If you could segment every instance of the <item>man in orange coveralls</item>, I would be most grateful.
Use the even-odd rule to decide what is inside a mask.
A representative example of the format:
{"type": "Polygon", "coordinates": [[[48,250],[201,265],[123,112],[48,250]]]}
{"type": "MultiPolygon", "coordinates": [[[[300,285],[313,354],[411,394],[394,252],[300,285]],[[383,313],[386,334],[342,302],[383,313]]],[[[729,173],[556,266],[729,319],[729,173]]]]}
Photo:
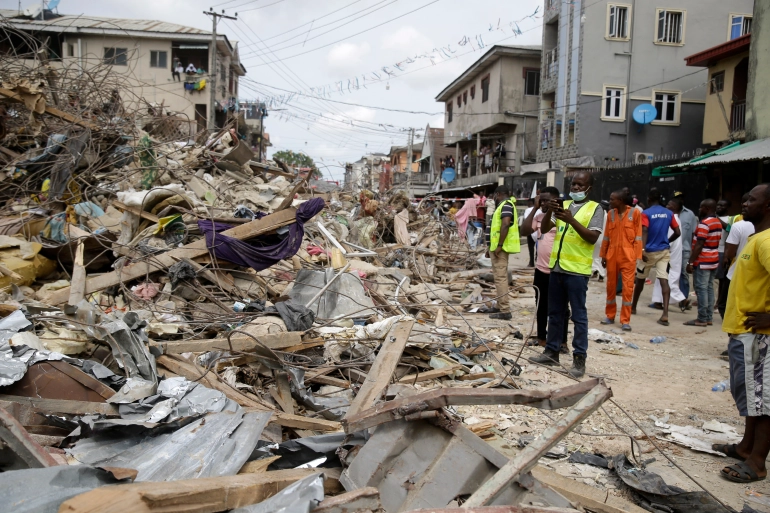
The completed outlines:
{"type": "Polygon", "coordinates": [[[605,325],[614,324],[617,311],[616,288],[618,273],[622,277],[622,305],[620,317],[621,327],[623,331],[631,331],[630,323],[636,266],[637,261],[642,259],[643,246],[642,235],[642,214],[638,209],[630,208],[626,202],[626,193],[621,190],[610,194],[610,210],[606,219],[606,225],[600,255],[603,267],[607,268],[607,276],[606,287],[607,293],[606,318],[600,323],[605,325]]]}

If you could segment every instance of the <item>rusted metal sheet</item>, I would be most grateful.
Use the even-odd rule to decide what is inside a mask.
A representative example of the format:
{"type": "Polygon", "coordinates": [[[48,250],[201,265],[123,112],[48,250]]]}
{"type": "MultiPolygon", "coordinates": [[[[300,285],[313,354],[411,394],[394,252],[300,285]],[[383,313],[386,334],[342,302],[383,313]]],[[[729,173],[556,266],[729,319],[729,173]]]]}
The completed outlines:
{"type": "Polygon", "coordinates": [[[42,468],[56,466],[57,462],[41,445],[37,443],[18,421],[4,409],[0,407],[0,440],[16,455],[19,460],[14,468],[42,468]]]}
{"type": "Polygon", "coordinates": [[[550,391],[493,389],[470,389],[448,388],[438,389],[382,403],[343,420],[342,423],[346,433],[352,433],[408,416],[412,417],[421,412],[438,409],[453,405],[472,405],[515,404],[531,406],[546,410],[551,410],[568,407],[573,405],[600,383],[600,379],[592,379],[570,386],[550,391]]]}
{"type": "Polygon", "coordinates": [[[103,402],[116,394],[112,389],[81,370],[65,362],[59,361],[44,361],[31,365],[22,379],[11,385],[2,388],[2,392],[6,394],[26,397],[93,402],[103,402]]]}
{"type": "Polygon", "coordinates": [[[538,439],[528,445],[524,450],[511,460],[490,479],[475,491],[464,505],[465,509],[487,505],[508,489],[509,485],[521,475],[527,472],[536,465],[538,460],[570,432],[576,426],[590,415],[612,396],[611,390],[602,383],[596,386],[555,423],[547,428],[538,439]]]}

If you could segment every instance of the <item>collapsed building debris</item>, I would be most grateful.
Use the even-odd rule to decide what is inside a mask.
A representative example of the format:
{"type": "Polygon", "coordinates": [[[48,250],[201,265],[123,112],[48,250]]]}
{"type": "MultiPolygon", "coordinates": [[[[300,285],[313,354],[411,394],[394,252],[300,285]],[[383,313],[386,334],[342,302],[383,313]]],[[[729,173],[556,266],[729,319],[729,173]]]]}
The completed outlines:
{"type": "MultiPolygon", "coordinates": [[[[369,191],[316,193],[310,182],[282,162],[259,163],[241,137],[239,119],[234,116],[218,133],[195,132],[173,115],[129,94],[105,66],[82,76],[65,71],[52,79],[43,61],[15,59],[0,66],[2,116],[0,218],[0,500],[14,511],[319,512],[481,511],[489,513],[595,511],[610,513],[639,511],[634,504],[536,465],[613,394],[601,378],[562,388],[536,388],[522,375],[520,327],[476,329],[464,316],[495,304],[494,284],[479,248],[471,247],[451,223],[399,192],[382,198],[369,191]],[[524,422],[531,411],[566,411],[510,457],[491,445],[506,428],[488,421],[473,423],[455,408],[475,405],[519,407],[511,417],[524,422]]],[[[624,454],[614,465],[624,482],[651,501],[667,496],[672,507],[693,502],[671,500],[680,490],[637,478],[624,454]]],[[[530,296],[531,271],[522,268],[510,277],[513,295],[530,296]]]]}

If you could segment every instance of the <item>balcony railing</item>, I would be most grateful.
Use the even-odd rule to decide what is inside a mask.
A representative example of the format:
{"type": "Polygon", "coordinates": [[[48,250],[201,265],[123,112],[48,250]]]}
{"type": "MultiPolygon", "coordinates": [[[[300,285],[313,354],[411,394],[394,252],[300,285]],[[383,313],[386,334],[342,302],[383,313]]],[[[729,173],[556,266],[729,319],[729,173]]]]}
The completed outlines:
{"type": "Polygon", "coordinates": [[[550,51],[546,52],[544,56],[545,62],[545,69],[544,67],[545,78],[549,78],[556,75],[558,70],[558,48],[556,47],[550,51]]]}
{"type": "Polygon", "coordinates": [[[731,120],[731,130],[734,132],[743,131],[745,130],[746,110],[746,101],[742,100],[733,103],[732,107],[731,120]]]}
{"type": "MultiPolygon", "coordinates": [[[[431,184],[432,182],[430,174],[426,173],[416,173],[412,172],[411,175],[411,184],[418,185],[431,184]]],[[[406,173],[397,173],[399,172],[393,174],[393,184],[399,184],[406,183],[409,179],[409,175],[406,173]]]]}

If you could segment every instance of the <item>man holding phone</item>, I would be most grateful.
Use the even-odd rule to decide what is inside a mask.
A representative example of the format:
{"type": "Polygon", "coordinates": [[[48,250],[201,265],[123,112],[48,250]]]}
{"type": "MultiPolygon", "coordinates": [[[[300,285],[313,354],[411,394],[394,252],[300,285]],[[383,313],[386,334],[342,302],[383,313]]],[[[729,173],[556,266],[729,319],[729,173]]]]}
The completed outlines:
{"type": "Polygon", "coordinates": [[[565,314],[571,307],[574,326],[573,345],[573,365],[569,372],[572,377],[579,378],[584,376],[588,345],[588,317],[586,303],[588,284],[592,269],[594,246],[602,234],[604,222],[604,212],[597,202],[588,200],[587,195],[594,182],[593,175],[585,171],[581,171],[573,176],[570,191],[571,200],[548,200],[547,211],[541,226],[541,232],[548,233],[555,224],[557,231],[549,263],[550,268],[547,346],[542,354],[528,360],[545,365],[558,365],[563,331],[568,320],[565,314]]]}

